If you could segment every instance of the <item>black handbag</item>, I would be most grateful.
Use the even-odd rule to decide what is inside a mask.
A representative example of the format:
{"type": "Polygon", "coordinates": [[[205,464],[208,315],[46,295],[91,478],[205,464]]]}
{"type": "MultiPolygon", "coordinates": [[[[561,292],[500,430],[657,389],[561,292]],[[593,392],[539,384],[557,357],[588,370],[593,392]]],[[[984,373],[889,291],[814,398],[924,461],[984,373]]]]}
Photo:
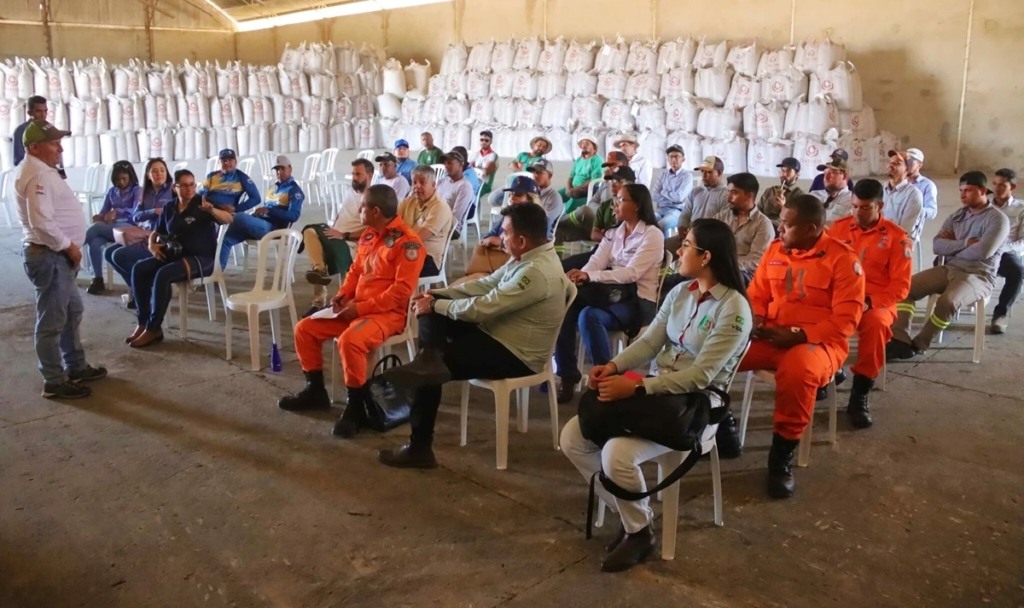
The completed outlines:
{"type": "Polygon", "coordinates": [[[587,439],[602,446],[612,437],[629,436],[643,438],[676,450],[690,452],[681,464],[654,487],[645,492],[630,491],[619,486],[600,470],[591,477],[588,498],[586,537],[591,538],[596,480],[611,494],[623,500],[635,501],[646,498],[668,488],[688,472],[701,457],[701,439],[707,426],[719,423],[729,411],[729,395],[715,386],[706,389],[677,395],[656,395],[645,397],[636,397],[610,402],[600,402],[596,391],[586,391],[580,398],[578,417],[582,435],[587,439]],[[710,392],[722,398],[722,406],[711,408],[710,392]]]}
{"type": "Polygon", "coordinates": [[[409,420],[411,410],[412,394],[407,390],[380,376],[384,371],[402,365],[401,360],[395,355],[387,355],[374,366],[371,378],[366,385],[366,393],[365,406],[367,417],[367,427],[380,432],[385,432],[403,424],[409,420]]]}
{"type": "Polygon", "coordinates": [[[619,284],[591,282],[587,282],[578,286],[577,300],[584,306],[592,306],[606,310],[615,317],[621,329],[631,338],[637,335],[641,327],[651,320],[642,318],[637,287],[636,283],[619,284]],[[626,303],[630,304],[633,312],[628,323],[624,321],[610,309],[612,304],[626,303]]]}

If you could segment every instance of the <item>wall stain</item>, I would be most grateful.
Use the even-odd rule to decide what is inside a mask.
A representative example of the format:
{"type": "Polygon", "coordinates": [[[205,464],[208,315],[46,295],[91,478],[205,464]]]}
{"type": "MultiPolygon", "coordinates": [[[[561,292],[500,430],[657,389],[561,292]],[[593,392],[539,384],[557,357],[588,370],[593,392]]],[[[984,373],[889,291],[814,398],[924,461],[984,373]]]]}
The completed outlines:
{"type": "Polygon", "coordinates": [[[992,117],[988,122],[988,126],[990,130],[994,131],[998,131],[1000,127],[1000,121],[998,117],[992,117]]]}
{"type": "Polygon", "coordinates": [[[931,97],[933,93],[931,89],[925,88],[926,89],[921,89],[920,92],[921,97],[928,98],[926,97],[931,97]]]}
{"type": "Polygon", "coordinates": [[[951,135],[952,127],[950,121],[944,121],[938,133],[939,142],[943,148],[948,148],[951,143],[951,135]]]}
{"type": "Polygon", "coordinates": [[[1000,151],[1004,158],[1010,158],[1014,153],[1014,148],[1007,146],[1003,146],[1000,151]]]}

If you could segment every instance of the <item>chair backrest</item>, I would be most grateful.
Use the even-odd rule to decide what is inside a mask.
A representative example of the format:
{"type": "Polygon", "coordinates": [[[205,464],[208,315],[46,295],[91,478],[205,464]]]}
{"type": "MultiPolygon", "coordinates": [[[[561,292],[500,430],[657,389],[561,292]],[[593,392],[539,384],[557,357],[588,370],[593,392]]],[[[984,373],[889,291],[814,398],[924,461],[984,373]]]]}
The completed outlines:
{"type": "Polygon", "coordinates": [[[663,286],[664,286],[665,273],[664,270],[671,267],[673,260],[673,258],[670,252],[666,251],[661,267],[662,272],[659,272],[657,290],[655,303],[660,306],[663,286]]]}
{"type": "Polygon", "coordinates": [[[316,179],[319,162],[321,157],[321,153],[315,153],[307,156],[304,161],[300,181],[304,183],[316,179]]]}
{"type": "Polygon", "coordinates": [[[218,156],[214,155],[207,159],[206,168],[205,174],[202,176],[205,181],[206,176],[213,172],[213,171],[217,170],[219,164],[219,160],[218,156]]]}
{"type": "Polygon", "coordinates": [[[435,182],[440,181],[443,177],[447,175],[447,171],[445,165],[441,164],[435,164],[430,166],[434,169],[435,175],[435,182]]]}
{"type": "MultiPolygon", "coordinates": [[[[549,351],[550,353],[554,354],[557,340],[561,327],[561,323],[564,323],[564,319],[578,294],[578,289],[574,283],[570,281],[567,281],[567,288],[565,294],[565,306],[562,317],[562,321],[560,321],[559,328],[552,333],[549,351]]],[[[548,359],[549,365],[551,357],[549,357],[548,359]]]]}
{"type": "Polygon", "coordinates": [[[453,222],[451,229],[445,243],[442,255],[442,258],[438,266],[439,271],[438,276],[442,277],[446,277],[446,266],[449,256],[450,258],[451,245],[458,226],[457,222],[453,222]]]}
{"type": "Polygon", "coordinates": [[[595,195],[597,190],[601,185],[603,181],[602,179],[598,179],[590,182],[589,187],[588,185],[587,201],[590,201],[595,195]]]}
{"type": "Polygon", "coordinates": [[[173,173],[183,169],[186,169],[188,165],[188,161],[183,161],[176,163],[173,167],[172,172],[172,180],[173,178],[173,173]]]}
{"type": "Polygon", "coordinates": [[[335,165],[338,152],[338,148],[327,148],[322,152],[318,172],[319,178],[323,181],[327,181],[336,179],[336,169],[335,165]]]}
{"type": "Polygon", "coordinates": [[[97,169],[94,175],[94,182],[89,191],[95,195],[104,195],[109,188],[112,176],[113,164],[100,164],[97,169]]]}
{"type": "Polygon", "coordinates": [[[325,210],[327,223],[333,226],[337,218],[342,203],[352,185],[346,180],[340,180],[336,179],[324,182],[323,186],[323,190],[325,198],[325,210]]]}
{"type": "Polygon", "coordinates": [[[231,223],[223,224],[217,226],[217,239],[214,258],[213,270],[210,276],[217,277],[222,276],[223,272],[219,262],[225,236],[231,223]]]}
{"type": "Polygon", "coordinates": [[[357,158],[362,159],[368,160],[373,163],[376,156],[376,151],[372,149],[366,149],[358,152],[357,158]]]}
{"type": "Polygon", "coordinates": [[[302,241],[301,233],[293,229],[280,229],[272,231],[260,239],[258,249],[258,263],[253,291],[260,292],[271,291],[284,292],[290,290],[294,279],[294,266],[298,248],[302,241]],[[276,252],[273,273],[268,275],[268,260],[269,254],[272,249],[276,252]]]}
{"type": "Polygon", "coordinates": [[[252,157],[248,157],[243,159],[238,162],[238,169],[247,175],[252,177],[253,173],[253,167],[256,159],[252,157]]]}

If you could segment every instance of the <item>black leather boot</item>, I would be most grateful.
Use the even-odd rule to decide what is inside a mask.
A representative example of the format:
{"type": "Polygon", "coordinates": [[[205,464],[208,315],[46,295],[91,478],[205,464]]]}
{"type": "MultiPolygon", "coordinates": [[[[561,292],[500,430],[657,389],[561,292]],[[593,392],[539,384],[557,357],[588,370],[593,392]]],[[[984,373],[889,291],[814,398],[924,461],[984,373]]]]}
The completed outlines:
{"type": "Polygon", "coordinates": [[[343,438],[351,438],[355,436],[366,421],[365,400],[366,387],[347,387],[348,398],[346,408],[342,415],[335,423],[332,431],[332,435],[343,438]]]}
{"type": "Polygon", "coordinates": [[[306,379],[306,387],[296,394],[280,398],[278,404],[280,409],[291,411],[302,411],[307,410],[330,409],[331,401],[324,385],[324,379],[322,370],[304,372],[306,379]]]}
{"type": "Polygon", "coordinates": [[[740,457],[742,450],[739,432],[739,428],[730,410],[725,415],[718,427],[716,433],[716,443],[718,447],[719,455],[722,459],[734,459],[740,457]]]}
{"type": "Polygon", "coordinates": [[[868,396],[874,385],[874,380],[858,374],[854,374],[852,389],[847,408],[847,415],[852,426],[859,429],[863,429],[871,427],[873,423],[870,413],[868,396]]]}
{"type": "Polygon", "coordinates": [[[773,434],[772,442],[768,456],[768,493],[770,497],[783,499],[791,497],[795,490],[795,481],[792,472],[794,453],[799,444],[799,440],[788,440],[777,434],[773,434]]]}
{"type": "Polygon", "coordinates": [[[388,466],[398,468],[412,468],[429,469],[436,468],[438,464],[430,444],[412,440],[398,448],[389,450],[380,450],[377,457],[381,463],[388,466]]]}
{"type": "Polygon", "coordinates": [[[626,534],[624,539],[611,551],[603,562],[601,570],[605,572],[618,572],[626,570],[642,562],[652,554],[657,544],[652,525],[647,526],[634,534],[626,534]]]}
{"type": "Polygon", "coordinates": [[[423,386],[439,385],[451,380],[451,373],[444,361],[442,350],[433,348],[425,348],[419,352],[413,361],[407,364],[396,367],[383,372],[382,376],[395,384],[410,390],[414,390],[423,386]]]}
{"type": "Polygon", "coordinates": [[[837,387],[841,385],[847,380],[847,375],[846,371],[841,367],[836,373],[834,377],[834,381],[837,387]]]}

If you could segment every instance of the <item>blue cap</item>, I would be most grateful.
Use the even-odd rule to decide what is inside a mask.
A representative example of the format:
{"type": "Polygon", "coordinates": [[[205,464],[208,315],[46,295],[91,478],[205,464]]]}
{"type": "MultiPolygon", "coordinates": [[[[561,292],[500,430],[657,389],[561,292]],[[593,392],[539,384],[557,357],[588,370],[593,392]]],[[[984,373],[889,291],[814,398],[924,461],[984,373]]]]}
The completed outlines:
{"type": "Polygon", "coordinates": [[[410,147],[408,141],[404,139],[399,139],[395,141],[393,148],[396,149],[400,147],[404,147],[408,148],[410,147]]]}
{"type": "Polygon", "coordinates": [[[222,160],[229,159],[233,159],[237,158],[235,150],[228,148],[222,149],[219,153],[219,159],[222,160]]]}
{"type": "Polygon", "coordinates": [[[516,176],[513,180],[510,186],[502,191],[507,192],[511,192],[514,194],[521,194],[525,193],[530,194],[539,194],[540,192],[539,188],[536,183],[531,177],[525,176],[516,176]]]}

